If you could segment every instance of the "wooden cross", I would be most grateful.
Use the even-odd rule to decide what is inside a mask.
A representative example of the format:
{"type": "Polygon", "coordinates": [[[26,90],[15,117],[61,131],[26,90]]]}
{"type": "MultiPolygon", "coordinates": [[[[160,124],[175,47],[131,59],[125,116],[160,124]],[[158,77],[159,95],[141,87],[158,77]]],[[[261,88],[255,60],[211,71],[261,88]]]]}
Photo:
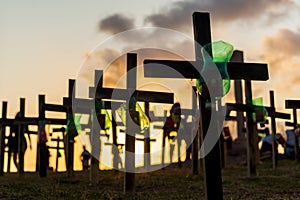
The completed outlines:
{"type": "MultiPolygon", "coordinates": [[[[193,131],[193,127],[187,129],[184,126],[185,132],[189,132],[187,133],[191,135],[187,137],[192,137],[193,137],[191,142],[192,143],[186,143],[192,145],[191,149],[192,155],[192,168],[193,174],[198,174],[198,146],[200,143],[198,136],[197,131],[196,134],[194,137],[192,135],[193,131]]],[[[194,116],[195,115],[195,111],[197,107],[197,102],[196,95],[192,95],[192,109],[181,109],[181,115],[183,115],[186,117],[192,115],[190,116],[194,116]]],[[[164,167],[164,152],[166,140],[166,135],[163,134],[162,141],[162,164],[164,167]]],[[[155,117],[156,121],[162,121],[166,120],[167,115],[167,111],[164,112],[164,117],[155,117]]],[[[162,126],[154,126],[154,128],[158,129],[162,129],[162,126]]],[[[179,167],[181,167],[181,163],[180,156],[178,162],[179,167]]],[[[196,89],[194,86],[192,92],[196,93],[196,89]]],[[[194,125],[193,123],[189,123],[190,126],[194,125]]],[[[178,142],[178,148],[179,148],[180,148],[180,144],[178,142]]],[[[178,149],[178,155],[180,155],[179,152],[180,154],[179,149],[178,149]]],[[[172,159],[170,155],[170,160],[172,163],[172,159]]]]}
{"type": "MultiPolygon", "coordinates": [[[[277,152],[275,148],[275,144],[276,140],[275,141],[276,127],[276,119],[290,119],[290,114],[283,113],[279,112],[276,112],[274,97],[274,92],[270,90],[270,107],[268,107],[264,106],[268,113],[268,117],[271,118],[271,122],[272,140],[272,157],[273,169],[277,169],[277,152]]],[[[230,103],[226,103],[227,109],[227,115],[226,117],[236,121],[236,117],[234,117],[230,116],[230,112],[234,110],[249,113],[253,113],[253,108],[259,108],[259,106],[256,106],[248,104],[244,104],[234,103],[236,104],[230,103]]],[[[251,168],[256,167],[254,164],[255,159],[253,157],[253,164],[250,168],[250,172],[252,172],[256,169],[251,168]]],[[[257,135],[257,132],[253,133],[257,135]]],[[[252,147],[247,147],[250,148],[252,147]]],[[[249,173],[249,168],[248,171],[249,173]]]]}
{"type": "MultiPolygon", "coordinates": [[[[67,109],[62,105],[50,104],[45,102],[45,95],[39,95],[39,121],[38,125],[39,125],[38,129],[40,130],[44,130],[45,123],[46,124],[65,125],[67,122],[67,116],[63,119],[46,119],[45,115],[46,111],[56,112],[67,113],[67,109]]],[[[47,175],[48,161],[49,163],[48,152],[48,148],[46,145],[46,141],[39,141],[37,147],[37,162],[36,169],[39,171],[40,177],[46,177],[47,175]]]]}
{"type": "MultiPolygon", "coordinates": [[[[67,107],[68,117],[69,117],[75,113],[83,113],[90,114],[91,110],[91,106],[92,101],[88,99],[83,99],[75,98],[75,80],[71,79],[69,79],[69,93],[68,97],[64,97],[63,100],[63,105],[66,109],[67,107]],[[76,102],[76,110],[74,110],[73,106],[71,105],[76,102]]],[[[66,142],[65,147],[66,145],[67,171],[67,177],[74,176],[74,140],[75,134],[70,132],[67,135],[66,142]]],[[[91,125],[90,123],[91,129],[90,140],[92,144],[92,150],[91,155],[100,155],[100,143],[99,134],[100,130],[94,130],[95,128],[93,127],[94,121],[91,121],[91,125]]],[[[91,164],[90,175],[89,179],[91,183],[96,178],[98,169],[99,169],[99,159],[95,159],[94,157],[91,157],[91,164]]]]}
{"type": "Polygon", "coordinates": [[[5,127],[13,124],[13,119],[7,119],[7,102],[2,102],[2,118],[0,120],[0,176],[3,176],[4,174],[4,162],[5,146],[5,142],[6,134],[5,136],[6,131],[4,130],[7,128],[5,127]]]}
{"type": "MultiPolygon", "coordinates": [[[[18,175],[23,177],[24,171],[24,156],[22,152],[23,146],[22,140],[23,140],[22,134],[24,134],[24,127],[30,125],[38,125],[40,120],[46,120],[48,124],[49,123],[59,124],[64,123],[66,122],[60,119],[47,119],[43,117],[40,116],[36,118],[32,117],[25,117],[25,100],[24,98],[20,98],[20,114],[18,119],[14,119],[13,122],[14,125],[18,125],[18,147],[19,165],[18,175]]],[[[33,133],[35,132],[31,132],[29,133],[33,133]]]]}
{"type": "MultiPolygon", "coordinates": [[[[150,168],[151,162],[150,151],[151,153],[150,144],[151,142],[155,142],[157,140],[155,139],[151,139],[150,136],[150,126],[148,129],[144,131],[144,138],[136,138],[137,141],[143,141],[144,143],[144,166],[148,171],[150,168]]],[[[144,107],[145,114],[149,117],[150,115],[150,104],[148,101],[143,104],[145,104],[144,107]]]]}
{"type": "MultiPolygon", "coordinates": [[[[203,65],[203,60],[200,58],[201,52],[199,45],[203,46],[211,42],[210,20],[209,13],[203,13],[195,12],[193,15],[194,37],[195,41],[199,44],[195,44],[196,61],[183,61],[149,60],[144,61],[145,66],[144,69],[144,73],[145,77],[168,78],[182,78],[182,76],[188,79],[198,79],[203,65]],[[160,70],[160,73],[156,73],[161,65],[169,66],[177,71],[177,73],[173,73],[166,69],[160,70]],[[197,70],[194,66],[200,67],[197,70]]],[[[220,163],[219,146],[215,145],[212,150],[204,159],[204,178],[206,186],[205,191],[206,199],[223,199],[221,170],[220,163]]],[[[231,80],[238,80],[245,79],[247,91],[246,96],[247,100],[252,99],[251,86],[251,80],[268,80],[268,73],[267,64],[245,63],[229,62],[227,65],[227,70],[231,80]]],[[[205,102],[202,101],[201,110],[203,127],[201,127],[203,131],[203,135],[205,138],[209,123],[208,119],[210,118],[209,113],[205,108],[205,102]]],[[[253,121],[251,121],[252,117],[248,117],[248,127],[253,127],[253,121]]],[[[248,128],[248,135],[253,135],[253,128],[248,128]]]]}
{"type": "MultiPolygon", "coordinates": [[[[94,180],[97,180],[97,173],[99,169],[100,151],[100,137],[103,136],[107,137],[107,135],[105,134],[100,134],[100,126],[93,126],[95,125],[95,121],[97,121],[97,117],[105,117],[105,115],[99,114],[96,115],[91,117],[90,123],[86,127],[91,129],[89,135],[91,143],[91,163],[89,179],[90,183],[94,182],[94,180]]],[[[73,114],[86,114],[93,115],[92,110],[95,110],[94,99],[87,99],[75,98],[75,90],[72,94],[74,98],[64,98],[64,106],[68,109],[70,113],[73,112],[73,114]],[[76,105],[75,107],[72,107],[72,103],[76,105]]],[[[112,124],[113,134],[113,142],[116,137],[116,124],[113,120],[112,124]]],[[[106,101],[104,101],[104,108],[102,109],[109,109],[111,108],[111,104],[106,101]]],[[[75,86],[75,80],[69,80],[69,86],[74,88],[75,86]]],[[[67,163],[67,167],[69,164],[69,169],[67,170],[73,169],[73,166],[70,166],[74,162],[70,161],[68,165],[68,161],[67,163]]],[[[70,153],[68,154],[73,154],[70,149],[66,151],[70,153]]],[[[82,129],[85,125],[81,125],[82,129]]],[[[69,176],[72,174],[71,172],[69,176]]],[[[69,146],[71,146],[70,143],[69,146]]]]}
{"type": "MultiPolygon", "coordinates": [[[[66,145],[66,150],[67,167],[66,165],[67,171],[67,177],[74,176],[74,144],[75,140],[74,139],[76,135],[77,134],[73,132],[76,131],[76,127],[70,127],[70,129],[68,133],[67,134],[65,147],[66,145]]],[[[72,105],[73,101],[76,101],[75,94],[75,80],[71,79],[69,79],[68,92],[68,97],[64,97],[63,100],[63,108],[64,106],[67,110],[67,111],[68,120],[72,120],[74,121],[70,123],[73,124],[70,126],[75,126],[74,117],[73,119],[69,119],[69,117],[73,115],[72,105]]],[[[80,104],[83,105],[85,104],[80,104]]]]}
{"type": "Polygon", "coordinates": [[[64,140],[63,137],[64,139],[65,128],[63,127],[61,128],[54,128],[52,131],[52,133],[57,132],[61,132],[62,134],[62,138],[59,137],[59,136],[56,138],[50,138],[52,139],[50,140],[55,142],[56,140],[56,146],[54,147],[49,146],[49,149],[56,149],[56,160],[55,171],[58,172],[58,163],[59,153],[60,155],[59,150],[64,150],[65,152],[65,148],[64,147],[60,147],[60,142],[63,142],[64,144],[64,140]]]}
{"type": "Polygon", "coordinates": [[[283,119],[290,119],[290,114],[288,114],[276,112],[275,104],[274,91],[270,91],[270,104],[271,108],[274,108],[274,113],[269,114],[269,116],[271,119],[272,138],[272,163],[273,169],[276,169],[278,164],[278,153],[276,147],[276,140],[275,136],[277,132],[276,129],[276,118],[283,119]]]}
{"type": "MultiPolygon", "coordinates": [[[[3,102],[2,111],[2,119],[0,120],[2,129],[1,130],[1,142],[0,155],[1,159],[0,170],[1,173],[0,174],[3,174],[4,158],[5,135],[5,127],[8,126],[13,126],[14,124],[27,125],[37,125],[39,120],[41,120],[41,118],[23,118],[22,120],[18,120],[18,122],[15,122],[15,119],[7,119],[6,115],[7,111],[7,102],[3,102]]],[[[57,119],[43,119],[48,121],[48,123],[61,124],[65,124],[66,122],[65,120],[57,119]]],[[[21,99],[20,102],[21,108],[24,109],[25,109],[25,99],[21,99]]],[[[10,154],[8,157],[8,170],[9,172],[10,164],[10,154]]],[[[22,155],[21,158],[21,171],[23,166],[24,161],[22,161],[22,155]]],[[[29,134],[36,134],[36,132],[30,131],[29,130],[29,134]]],[[[23,173],[22,171],[19,173],[23,173]]],[[[38,164],[38,159],[37,161],[38,164]]],[[[37,157],[38,158],[38,154],[37,157]]]]}
{"type": "MultiPolygon", "coordinates": [[[[99,77],[94,80],[99,80],[98,85],[96,85],[96,88],[91,87],[89,93],[91,98],[96,99],[100,99],[121,100],[126,101],[126,108],[129,109],[129,101],[127,101],[133,97],[131,96],[135,97],[136,101],[146,102],[161,103],[174,103],[174,98],[173,94],[169,93],[155,92],[136,90],[137,58],[137,54],[129,53],[127,55],[127,89],[107,88],[103,88],[102,70],[98,72],[99,77]],[[117,96],[112,97],[113,92],[117,96]]],[[[137,126],[132,122],[129,112],[126,112],[126,126],[125,147],[125,170],[127,169],[131,170],[135,169],[135,158],[134,154],[135,152],[135,134],[137,126]]],[[[125,171],[124,180],[124,192],[134,192],[135,188],[135,173],[125,171]]]]}
{"type": "Polygon", "coordinates": [[[299,109],[300,107],[300,100],[287,100],[286,99],[285,104],[286,109],[292,109],[293,111],[293,119],[294,135],[294,152],[295,160],[298,161],[299,147],[298,147],[299,145],[298,136],[295,131],[298,127],[297,126],[297,109],[299,109]]]}
{"type": "MultiPolygon", "coordinates": [[[[244,119],[243,112],[241,111],[237,111],[237,127],[238,139],[243,140],[245,139],[244,130],[244,119]]],[[[242,81],[240,80],[234,80],[234,90],[235,102],[238,103],[243,103],[242,83],[242,81]]],[[[242,51],[236,50],[235,50],[230,60],[230,62],[239,62],[243,63],[244,61],[244,56],[242,51]]]]}

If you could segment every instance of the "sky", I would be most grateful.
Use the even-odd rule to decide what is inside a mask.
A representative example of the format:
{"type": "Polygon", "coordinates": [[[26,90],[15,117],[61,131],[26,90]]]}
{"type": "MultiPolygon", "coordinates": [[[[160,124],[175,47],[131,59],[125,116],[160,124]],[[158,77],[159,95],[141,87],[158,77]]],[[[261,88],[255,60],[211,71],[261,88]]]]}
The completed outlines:
{"type": "MultiPolygon", "coordinates": [[[[46,102],[62,104],[62,97],[67,96],[68,79],[77,77],[83,63],[89,56],[92,49],[99,44],[115,34],[135,28],[150,27],[160,27],[178,31],[193,38],[192,21],[192,12],[197,11],[210,12],[213,41],[223,40],[233,45],[235,49],[244,50],[245,62],[260,62],[268,64],[270,79],[266,82],[253,82],[254,97],[263,96],[265,102],[269,106],[269,90],[275,90],[275,103],[280,110],[284,110],[284,99],[299,99],[299,86],[300,74],[297,70],[300,63],[300,26],[299,22],[300,12],[300,0],[229,0],[225,1],[219,0],[165,0],[155,1],[123,0],[99,1],[94,0],[80,1],[63,0],[59,1],[31,0],[24,1],[10,0],[0,0],[0,7],[0,101],[8,101],[8,116],[13,117],[19,108],[19,97],[26,97],[26,116],[37,116],[38,110],[38,94],[46,94],[46,102]]],[[[178,42],[175,38],[156,38],[152,35],[151,41],[158,43],[166,42],[172,43],[172,47],[182,52],[186,57],[193,58],[193,50],[190,43],[183,41],[178,42]]],[[[111,71],[107,72],[107,83],[114,85],[121,73],[118,69],[124,69],[122,59],[113,63],[111,71]]],[[[146,44],[150,43],[146,37],[138,38],[126,38],[122,41],[124,50],[134,43],[146,44]]],[[[154,58],[171,57],[173,56],[150,51],[143,53],[144,57],[150,56],[154,58]]],[[[106,55],[118,55],[121,50],[112,48],[105,50],[106,55]]],[[[103,56],[103,52],[95,52],[94,56],[99,60],[107,58],[103,56]]],[[[226,98],[230,101],[233,94],[229,94],[226,98]]],[[[94,74],[89,74],[91,78],[94,74]]]]}

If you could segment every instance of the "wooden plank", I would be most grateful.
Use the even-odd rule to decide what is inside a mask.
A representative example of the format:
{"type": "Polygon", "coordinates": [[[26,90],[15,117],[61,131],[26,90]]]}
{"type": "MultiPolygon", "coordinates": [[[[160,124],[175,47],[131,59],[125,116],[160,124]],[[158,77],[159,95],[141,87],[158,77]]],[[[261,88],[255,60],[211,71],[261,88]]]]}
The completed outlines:
{"type": "Polygon", "coordinates": [[[231,80],[246,80],[261,81],[265,81],[269,79],[268,70],[268,66],[267,64],[251,63],[243,63],[229,62],[231,63],[227,63],[227,69],[229,76],[231,80]]]}
{"type": "MultiPolygon", "coordinates": [[[[5,133],[6,133],[5,131],[6,127],[5,125],[1,125],[0,130],[0,176],[3,176],[4,174],[4,162],[5,146],[5,133]]],[[[6,119],[7,115],[7,102],[2,102],[2,119],[6,119]]]]}
{"type": "MultiPolygon", "coordinates": [[[[75,113],[90,114],[91,110],[95,104],[95,99],[87,99],[75,98],[73,99],[75,106],[76,104],[76,108],[73,108],[73,109],[75,113]],[[74,110],[75,109],[77,110],[74,110]]],[[[102,100],[104,105],[103,109],[112,109],[112,101],[108,100],[102,100]]],[[[62,104],[66,107],[70,106],[71,104],[71,99],[69,98],[64,97],[63,101],[64,103],[62,104]]],[[[124,102],[119,102],[113,101],[113,105],[115,106],[119,106],[124,102]]],[[[109,94],[113,92],[107,89],[107,94],[109,94]]],[[[93,88],[90,88],[90,90],[91,92],[93,88]]]]}
{"type": "MultiPolygon", "coordinates": [[[[48,154],[48,149],[46,145],[46,141],[40,140],[39,141],[40,136],[38,135],[38,151],[37,155],[38,155],[37,163],[39,163],[39,176],[42,177],[46,177],[47,175],[47,171],[49,159],[48,154]]],[[[40,134],[43,132],[41,131],[45,131],[45,109],[45,95],[39,95],[39,113],[38,130],[39,130],[38,134],[40,134]]]]}
{"type": "Polygon", "coordinates": [[[289,108],[294,109],[295,108],[296,109],[300,108],[300,100],[286,100],[285,103],[286,105],[285,106],[288,110],[289,108]]]}
{"type": "MultiPolygon", "coordinates": [[[[127,193],[131,193],[135,192],[135,175],[134,171],[135,167],[135,139],[133,127],[135,126],[130,118],[129,112],[126,112],[126,121],[125,150],[125,165],[124,186],[124,192],[127,193]]],[[[135,90],[136,88],[136,79],[137,55],[135,54],[128,53],[127,56],[127,89],[130,89],[135,90]]],[[[129,106],[129,102],[126,102],[127,106],[129,106]]]]}
{"type": "MultiPolygon", "coordinates": [[[[73,138],[74,133],[69,133],[65,135],[67,136],[66,149],[67,167],[67,177],[75,176],[74,175],[74,136],[73,138]]],[[[69,79],[68,92],[68,97],[70,100],[70,104],[68,105],[63,105],[67,107],[68,111],[68,118],[71,114],[72,116],[72,99],[75,99],[75,80],[71,79],[69,79]]]]}
{"type": "Polygon", "coordinates": [[[9,126],[13,126],[14,124],[14,119],[2,119],[4,118],[0,119],[0,125],[9,126]]]}
{"type": "Polygon", "coordinates": [[[59,136],[58,138],[51,138],[51,141],[59,141],[63,142],[63,138],[62,140],[59,136]]]}
{"type": "MultiPolygon", "coordinates": [[[[252,115],[252,109],[247,109],[246,115],[247,131],[247,158],[248,172],[248,176],[251,177],[256,176],[256,150],[255,146],[257,145],[255,138],[255,134],[256,135],[254,126],[256,125],[253,120],[252,115]]],[[[251,81],[245,81],[245,89],[246,103],[252,102],[252,92],[251,81]]]]}
{"type": "MultiPolygon", "coordinates": [[[[243,131],[244,127],[244,118],[243,111],[237,111],[237,116],[236,120],[237,124],[237,129],[238,137],[237,139],[241,140],[245,140],[245,135],[243,131]]],[[[243,102],[243,96],[242,85],[242,81],[240,80],[234,80],[234,90],[235,102],[238,103],[242,104],[243,102]]],[[[235,50],[230,60],[230,62],[239,62],[244,63],[244,56],[243,51],[235,50]]]]}
{"type": "MultiPolygon", "coordinates": [[[[28,125],[37,125],[39,120],[38,118],[31,117],[27,117],[23,119],[19,119],[13,120],[13,124],[28,125]]],[[[67,121],[66,119],[57,119],[51,118],[47,118],[45,119],[46,123],[47,124],[64,125],[66,125],[67,121]]],[[[9,121],[11,121],[10,119],[9,121]]]]}
{"type": "MultiPolygon", "coordinates": [[[[295,127],[295,124],[292,122],[285,122],[285,126],[294,127],[295,127]]],[[[296,127],[299,128],[300,126],[300,124],[296,124],[296,127]]]]}
{"type": "Polygon", "coordinates": [[[100,161],[100,135],[101,127],[99,126],[94,125],[98,123],[99,123],[97,117],[98,119],[98,115],[104,117],[104,115],[95,113],[95,116],[92,122],[90,134],[91,148],[91,158],[90,177],[90,183],[96,183],[98,178],[99,167],[100,161]]]}
{"type": "MultiPolygon", "coordinates": [[[[200,139],[199,127],[198,129],[195,136],[192,141],[192,171],[194,175],[200,174],[199,173],[199,156],[198,154],[200,143],[199,137],[200,139]]],[[[192,95],[192,111],[193,109],[194,113],[197,108],[197,92],[195,87],[193,87],[193,91],[192,91],[194,95],[192,95]]],[[[193,131],[192,129],[191,131],[193,131]]],[[[192,133],[191,134],[192,136],[192,133]]]]}
{"type": "MultiPolygon", "coordinates": [[[[217,142],[212,149],[206,156],[203,160],[204,175],[205,185],[205,195],[206,199],[223,199],[222,177],[221,173],[220,152],[219,146],[217,142]]],[[[199,58],[201,54],[200,53],[200,45],[203,46],[211,42],[211,37],[210,18],[209,13],[204,13],[195,12],[193,15],[194,40],[196,41],[195,46],[195,50],[196,62],[200,62],[201,58],[199,58]]],[[[200,108],[202,120],[202,125],[203,125],[202,129],[203,139],[206,136],[210,120],[210,111],[205,105],[207,100],[200,100],[200,108]]]]}
{"type": "Polygon", "coordinates": [[[144,60],[144,76],[146,77],[159,78],[175,78],[196,79],[200,77],[200,73],[201,69],[196,69],[195,66],[202,66],[203,64],[204,63],[200,63],[200,65],[196,65],[196,61],[183,61],[163,60],[155,60],[148,59],[144,60]]]}
{"type": "MultiPolygon", "coordinates": [[[[276,129],[276,119],[273,115],[273,117],[271,117],[271,122],[272,138],[272,166],[274,170],[277,168],[278,159],[278,155],[276,145],[276,141],[275,136],[277,132],[276,129]]],[[[275,102],[274,91],[270,91],[270,106],[275,108],[275,102]]]]}
{"type": "MultiPolygon", "coordinates": [[[[200,76],[200,69],[199,71],[194,67],[200,64],[196,61],[179,61],[159,60],[155,60],[146,59],[144,62],[144,77],[161,78],[177,78],[194,79],[198,79],[200,76]],[[162,66],[169,66],[165,67],[162,66]],[[169,69],[172,68],[173,70],[169,69]]],[[[269,79],[268,70],[267,64],[251,63],[247,63],[227,62],[227,69],[229,76],[231,80],[248,80],[265,81],[269,79]]]]}
{"type": "Polygon", "coordinates": [[[291,119],[291,115],[286,113],[277,112],[271,113],[273,112],[269,113],[268,114],[269,117],[273,117],[279,119],[291,119]]]}
{"type": "MultiPolygon", "coordinates": [[[[136,98],[137,101],[145,102],[160,103],[173,103],[174,101],[174,95],[171,93],[158,92],[146,91],[135,90],[132,95],[136,98]]],[[[114,95],[113,99],[124,100],[124,101],[129,99],[130,94],[127,90],[115,88],[106,88],[98,87],[95,96],[96,99],[112,99],[112,95],[114,95]]],[[[91,94],[94,92],[94,88],[90,86],[89,93],[91,94]]]]}
{"type": "Polygon", "coordinates": [[[84,109],[88,109],[91,108],[91,107],[93,103],[92,99],[87,99],[77,98],[73,98],[73,99],[68,97],[64,97],[63,100],[63,107],[71,107],[72,105],[72,101],[75,101],[73,102],[76,106],[76,107],[84,109]]]}
{"type": "MultiPolygon", "coordinates": [[[[38,106],[39,118],[44,119],[45,119],[45,112],[44,108],[45,104],[45,95],[39,95],[38,98],[38,106]]],[[[36,172],[39,172],[40,174],[40,146],[39,141],[37,141],[36,162],[36,172]]],[[[42,129],[40,128],[42,127],[38,127],[38,130],[42,129]]],[[[39,136],[38,137],[39,139],[39,136]]]]}
{"type": "Polygon", "coordinates": [[[48,104],[44,104],[44,110],[46,111],[61,112],[67,112],[67,109],[62,105],[48,104]]]}
{"type": "Polygon", "coordinates": [[[47,124],[58,125],[66,125],[67,123],[67,119],[60,119],[46,118],[45,121],[47,121],[47,124]]]}
{"type": "Polygon", "coordinates": [[[48,146],[49,149],[62,149],[63,151],[64,147],[59,147],[59,148],[51,146],[48,146]]]}
{"type": "Polygon", "coordinates": [[[249,106],[244,104],[236,103],[226,103],[226,109],[228,113],[231,113],[229,112],[233,110],[238,111],[244,111],[242,112],[252,111],[251,106],[249,106]]]}
{"type": "Polygon", "coordinates": [[[134,95],[137,101],[145,102],[158,103],[163,103],[170,104],[174,103],[174,94],[172,93],[159,92],[151,91],[144,91],[136,90],[134,93],[134,95]]]}
{"type": "MultiPolygon", "coordinates": [[[[18,153],[19,163],[18,176],[21,177],[23,176],[24,172],[24,159],[23,144],[22,140],[25,139],[23,133],[24,135],[24,125],[20,125],[22,124],[20,122],[18,125],[18,153]]],[[[24,98],[20,98],[20,117],[19,115],[20,119],[21,119],[25,117],[25,100],[24,98]]]]}
{"type": "Polygon", "coordinates": [[[65,128],[63,127],[59,128],[53,128],[52,130],[53,134],[55,132],[63,132],[64,133],[65,132],[65,128]]]}
{"type": "MultiPolygon", "coordinates": [[[[294,151],[295,161],[298,161],[298,150],[299,152],[298,148],[299,144],[298,139],[298,135],[296,134],[294,134],[294,151]]],[[[297,111],[294,107],[293,111],[293,115],[294,127],[294,131],[295,131],[297,127],[296,128],[297,122],[297,111]]]]}
{"type": "MultiPolygon", "coordinates": [[[[151,154],[150,143],[151,142],[150,135],[150,128],[147,130],[145,130],[144,136],[143,140],[144,138],[144,166],[147,171],[150,169],[151,163],[150,152],[151,154]]],[[[145,102],[144,108],[145,112],[146,115],[149,116],[150,107],[149,102],[145,102]]]]}
{"type": "MultiPolygon", "coordinates": [[[[235,103],[226,103],[226,104],[228,115],[231,111],[235,110],[236,111],[242,111],[244,112],[252,110],[252,109],[262,107],[260,106],[255,106],[253,105],[251,106],[243,104],[235,103]]],[[[267,111],[268,112],[268,116],[271,117],[282,119],[290,119],[290,114],[280,112],[276,112],[274,107],[272,107],[264,106],[264,107],[267,111]]]]}
{"type": "MultiPolygon", "coordinates": [[[[294,132],[298,127],[297,118],[297,109],[300,108],[300,100],[286,100],[285,103],[286,105],[284,106],[288,109],[293,109],[293,123],[291,124],[294,128],[294,132]]],[[[294,134],[294,155],[296,163],[298,160],[298,152],[299,154],[298,146],[299,142],[298,141],[298,135],[296,134],[294,134]]]]}

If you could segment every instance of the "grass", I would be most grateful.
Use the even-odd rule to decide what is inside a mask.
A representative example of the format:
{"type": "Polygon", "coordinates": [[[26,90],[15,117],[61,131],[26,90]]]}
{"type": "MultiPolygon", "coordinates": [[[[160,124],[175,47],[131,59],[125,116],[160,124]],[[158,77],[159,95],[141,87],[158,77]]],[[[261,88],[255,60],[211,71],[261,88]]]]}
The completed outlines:
{"type": "MultiPolygon", "coordinates": [[[[89,184],[89,176],[88,172],[76,172],[74,177],[67,178],[65,173],[59,173],[49,172],[47,178],[40,178],[37,173],[26,173],[23,177],[19,178],[16,174],[6,174],[0,178],[0,199],[204,199],[203,180],[203,175],[192,175],[191,170],[187,168],[180,169],[174,167],[145,174],[136,174],[136,193],[127,195],[123,194],[123,173],[111,171],[100,171],[94,184],[89,184]]],[[[257,167],[257,172],[258,176],[254,178],[246,178],[247,171],[246,166],[242,165],[227,166],[223,171],[223,187],[224,199],[300,199],[300,162],[299,164],[289,160],[280,160],[278,169],[274,171],[270,161],[266,161],[257,167]]]]}

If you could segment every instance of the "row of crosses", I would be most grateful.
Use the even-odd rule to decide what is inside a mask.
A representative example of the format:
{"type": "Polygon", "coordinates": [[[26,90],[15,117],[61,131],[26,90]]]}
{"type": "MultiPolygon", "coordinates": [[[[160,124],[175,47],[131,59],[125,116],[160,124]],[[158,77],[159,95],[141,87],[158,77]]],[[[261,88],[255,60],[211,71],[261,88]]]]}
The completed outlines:
{"type": "MultiPolygon", "coordinates": [[[[121,144],[117,142],[116,120],[112,114],[112,144],[105,143],[112,146],[113,160],[114,169],[118,169],[119,157],[118,147],[125,145],[125,166],[124,187],[124,192],[135,192],[135,141],[144,141],[144,164],[146,169],[150,170],[150,142],[155,141],[151,139],[148,129],[144,133],[144,138],[137,138],[136,135],[139,131],[139,127],[131,117],[139,117],[138,111],[130,110],[130,101],[144,102],[144,111],[148,117],[150,113],[149,103],[174,104],[174,93],[169,93],[137,90],[137,53],[128,53],[126,59],[127,76],[126,89],[109,88],[103,87],[103,71],[99,70],[95,71],[95,86],[89,88],[89,99],[80,99],[75,96],[75,80],[69,80],[69,95],[63,99],[63,105],[46,104],[44,95],[39,95],[39,117],[35,118],[25,117],[25,99],[21,98],[20,103],[20,119],[7,119],[6,115],[7,109],[7,102],[3,102],[2,110],[0,142],[0,175],[3,175],[5,140],[5,130],[6,126],[18,125],[18,132],[23,134],[25,125],[35,125],[42,126],[50,124],[66,125],[72,114],[77,113],[91,113],[91,109],[96,101],[104,101],[104,109],[111,109],[113,114],[116,101],[122,101],[126,103],[126,129],[125,144],[121,144]],[[50,119],[45,117],[45,111],[66,112],[66,119],[50,119]],[[78,105],[83,105],[75,110],[73,109],[74,102],[78,105]]],[[[252,90],[252,81],[267,81],[269,77],[267,64],[251,63],[243,63],[243,53],[235,50],[234,59],[227,63],[227,69],[230,79],[234,81],[236,103],[227,103],[227,119],[237,121],[239,136],[241,136],[246,121],[248,176],[256,176],[256,155],[257,151],[256,134],[257,124],[253,119],[252,90]],[[241,81],[244,81],[246,102],[243,103],[241,81]],[[238,111],[236,116],[229,116],[232,110],[238,111]],[[247,113],[245,118],[243,112],[247,113]]],[[[144,59],[144,78],[170,78],[199,79],[203,64],[200,47],[211,43],[210,13],[194,12],[193,17],[193,22],[195,46],[195,61],[162,60],[144,59]],[[173,73],[162,68],[163,64],[179,73],[173,73]]],[[[205,199],[223,199],[223,194],[219,143],[216,143],[202,160],[204,173],[205,191],[205,199]]],[[[200,118],[198,132],[192,143],[192,166],[194,175],[198,173],[199,146],[201,146],[204,138],[209,137],[207,133],[211,118],[212,106],[207,106],[205,98],[197,93],[195,88],[193,88],[193,100],[192,110],[189,114],[196,115],[197,103],[200,114],[200,118]]],[[[95,169],[99,168],[100,152],[100,129],[94,125],[101,116],[94,113],[89,125],[90,129],[91,153],[93,157],[91,163],[90,178],[93,179],[96,175],[95,169]]],[[[73,175],[74,151],[74,134],[68,134],[65,144],[67,172],[69,177],[73,175]]],[[[266,108],[272,123],[272,132],[276,134],[275,118],[290,119],[290,114],[275,112],[274,91],[270,91],[270,106],[266,108]]],[[[289,100],[286,103],[286,108],[292,108],[294,118],[293,127],[298,128],[296,109],[300,108],[300,102],[289,100]]],[[[21,176],[24,172],[24,159],[21,154],[22,144],[19,137],[19,142],[20,168],[18,172],[21,176]]],[[[277,158],[275,148],[275,139],[273,134],[273,168],[277,167],[277,158]]],[[[45,176],[44,164],[40,157],[39,165],[41,176],[45,176]]],[[[56,138],[57,144],[56,151],[60,150],[59,143],[63,139],[56,138]]],[[[41,156],[45,152],[42,145],[38,148],[41,156]]],[[[295,138],[295,148],[299,147],[297,141],[295,138]]],[[[295,158],[298,157],[298,149],[295,153],[295,158]]],[[[217,104],[220,108],[220,99],[217,104]]],[[[164,157],[161,162],[164,164],[164,157]]]]}

